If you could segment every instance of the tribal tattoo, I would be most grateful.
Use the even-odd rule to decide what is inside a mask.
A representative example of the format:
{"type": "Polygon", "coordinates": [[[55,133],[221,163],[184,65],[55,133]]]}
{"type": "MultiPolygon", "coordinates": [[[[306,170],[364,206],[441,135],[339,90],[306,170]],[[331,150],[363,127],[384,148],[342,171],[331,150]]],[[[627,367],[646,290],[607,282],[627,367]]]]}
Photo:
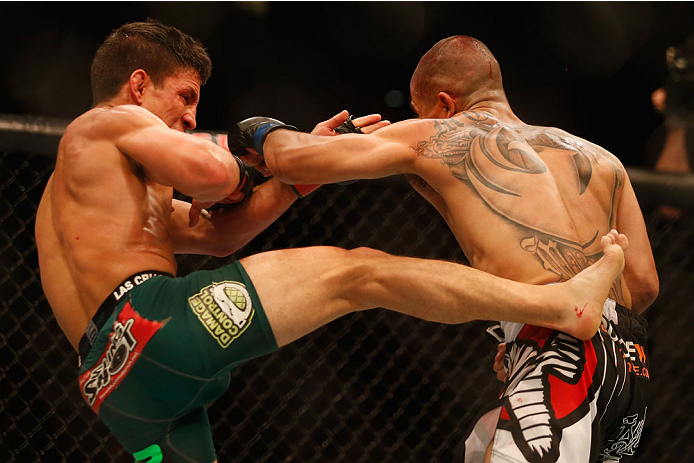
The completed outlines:
{"type": "MultiPolygon", "coordinates": [[[[544,161],[537,153],[537,149],[550,148],[563,151],[571,158],[577,181],[575,195],[580,196],[585,193],[596,168],[607,169],[613,175],[611,205],[607,229],[613,228],[616,219],[615,214],[616,195],[624,183],[624,170],[608,152],[557,129],[532,127],[510,128],[502,125],[495,119],[480,112],[467,112],[462,114],[467,120],[455,119],[437,120],[433,122],[436,134],[412,147],[419,156],[439,160],[448,166],[452,175],[472,187],[490,209],[519,226],[527,233],[519,243],[522,249],[535,254],[545,268],[567,280],[600,258],[601,253],[590,255],[583,253],[599,238],[597,229],[593,238],[584,244],[571,239],[573,232],[561,228],[565,222],[555,217],[568,217],[563,205],[553,212],[550,208],[542,219],[525,217],[527,201],[543,201],[538,185],[557,189],[555,180],[544,161]]],[[[621,300],[621,286],[616,281],[610,296],[621,300]]]]}

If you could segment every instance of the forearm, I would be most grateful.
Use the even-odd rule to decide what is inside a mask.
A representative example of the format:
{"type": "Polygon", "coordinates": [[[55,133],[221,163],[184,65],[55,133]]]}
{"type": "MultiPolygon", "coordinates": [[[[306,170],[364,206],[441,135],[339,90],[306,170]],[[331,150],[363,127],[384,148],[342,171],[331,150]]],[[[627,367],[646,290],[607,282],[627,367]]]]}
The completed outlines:
{"type": "Polygon", "coordinates": [[[275,179],[271,179],[256,188],[252,195],[232,209],[215,213],[211,216],[203,215],[194,227],[188,227],[188,212],[190,208],[190,204],[182,202],[174,202],[174,231],[173,235],[175,252],[181,254],[198,254],[213,255],[222,257],[231,254],[244,246],[275,221],[296,201],[297,197],[293,189],[289,186],[275,179]]]}
{"type": "Polygon", "coordinates": [[[253,194],[232,210],[220,212],[212,216],[210,220],[213,230],[210,238],[215,242],[219,243],[217,255],[227,255],[232,253],[244,246],[278,219],[298,199],[295,191],[288,185],[283,183],[276,179],[271,179],[254,189],[253,194]]]}
{"type": "Polygon", "coordinates": [[[285,130],[277,130],[268,135],[263,147],[266,164],[275,177],[284,182],[298,184],[331,183],[356,179],[377,178],[408,172],[400,144],[395,143],[377,135],[347,134],[334,137],[318,136],[285,130]]]}
{"type": "Polygon", "coordinates": [[[119,134],[113,136],[115,146],[126,156],[142,168],[149,179],[160,184],[173,187],[182,193],[203,202],[215,202],[226,197],[239,185],[239,169],[235,160],[226,150],[209,141],[173,130],[165,126],[157,118],[156,122],[145,120],[139,124],[133,123],[121,129],[119,134]]]}

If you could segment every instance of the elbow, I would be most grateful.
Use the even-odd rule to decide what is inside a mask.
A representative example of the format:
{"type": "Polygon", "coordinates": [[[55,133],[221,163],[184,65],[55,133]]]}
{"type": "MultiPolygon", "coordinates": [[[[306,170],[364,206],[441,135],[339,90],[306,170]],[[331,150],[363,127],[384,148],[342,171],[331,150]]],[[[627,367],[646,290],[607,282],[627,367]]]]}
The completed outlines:
{"type": "Polygon", "coordinates": [[[641,311],[642,312],[648,308],[656,299],[658,297],[660,288],[658,279],[656,276],[655,280],[649,283],[644,293],[643,302],[643,307],[641,311]]]}
{"type": "Polygon", "coordinates": [[[224,239],[218,239],[210,246],[208,250],[208,254],[214,257],[220,258],[224,258],[228,257],[240,249],[243,246],[239,246],[234,240],[224,239]]]}
{"type": "Polygon", "coordinates": [[[191,171],[191,182],[195,186],[190,189],[195,191],[190,196],[200,200],[205,200],[216,201],[224,198],[230,194],[236,187],[239,181],[233,181],[234,175],[230,165],[222,160],[212,157],[208,157],[201,161],[197,168],[191,171]]]}
{"type": "Polygon", "coordinates": [[[228,247],[219,247],[211,250],[210,255],[217,258],[224,258],[228,257],[235,252],[235,250],[228,247]]]}
{"type": "Polygon", "coordinates": [[[654,302],[659,294],[660,287],[657,275],[653,277],[646,279],[638,283],[638,287],[631,291],[632,301],[632,309],[637,313],[642,313],[654,302]]]}

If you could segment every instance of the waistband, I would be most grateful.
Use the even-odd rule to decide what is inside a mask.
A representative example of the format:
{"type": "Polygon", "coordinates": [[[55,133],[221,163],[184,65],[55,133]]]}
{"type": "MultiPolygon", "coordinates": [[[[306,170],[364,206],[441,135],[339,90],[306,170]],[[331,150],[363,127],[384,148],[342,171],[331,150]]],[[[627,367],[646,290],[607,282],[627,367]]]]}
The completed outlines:
{"type": "Polygon", "coordinates": [[[87,325],[85,332],[79,343],[79,366],[86,357],[97,338],[99,332],[117,306],[129,292],[152,277],[157,276],[163,276],[174,277],[171,274],[164,272],[150,270],[136,273],[128,277],[116,287],[101,305],[87,325]]]}

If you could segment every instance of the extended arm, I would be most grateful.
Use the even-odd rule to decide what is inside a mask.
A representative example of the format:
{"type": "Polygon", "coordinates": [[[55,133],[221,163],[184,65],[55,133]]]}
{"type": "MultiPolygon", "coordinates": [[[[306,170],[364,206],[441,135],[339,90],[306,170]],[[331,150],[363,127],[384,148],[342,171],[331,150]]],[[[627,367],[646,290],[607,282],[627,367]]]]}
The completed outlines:
{"type": "Polygon", "coordinates": [[[233,153],[245,159],[249,154],[254,160],[259,152],[262,157],[262,162],[273,175],[284,182],[301,184],[330,183],[366,178],[378,178],[396,174],[415,173],[416,153],[412,147],[432,128],[423,121],[406,121],[384,127],[371,134],[347,134],[336,137],[316,136],[284,129],[288,127],[278,121],[265,118],[270,122],[257,121],[251,126],[243,122],[238,124],[241,129],[230,132],[230,145],[233,153]]]}
{"type": "Polygon", "coordinates": [[[265,163],[274,176],[285,182],[292,183],[331,183],[348,180],[378,178],[397,174],[412,173],[415,153],[410,147],[409,138],[405,136],[410,121],[386,127],[370,135],[356,134],[347,134],[336,137],[323,137],[284,130],[277,130],[270,134],[264,144],[265,163]]]}

